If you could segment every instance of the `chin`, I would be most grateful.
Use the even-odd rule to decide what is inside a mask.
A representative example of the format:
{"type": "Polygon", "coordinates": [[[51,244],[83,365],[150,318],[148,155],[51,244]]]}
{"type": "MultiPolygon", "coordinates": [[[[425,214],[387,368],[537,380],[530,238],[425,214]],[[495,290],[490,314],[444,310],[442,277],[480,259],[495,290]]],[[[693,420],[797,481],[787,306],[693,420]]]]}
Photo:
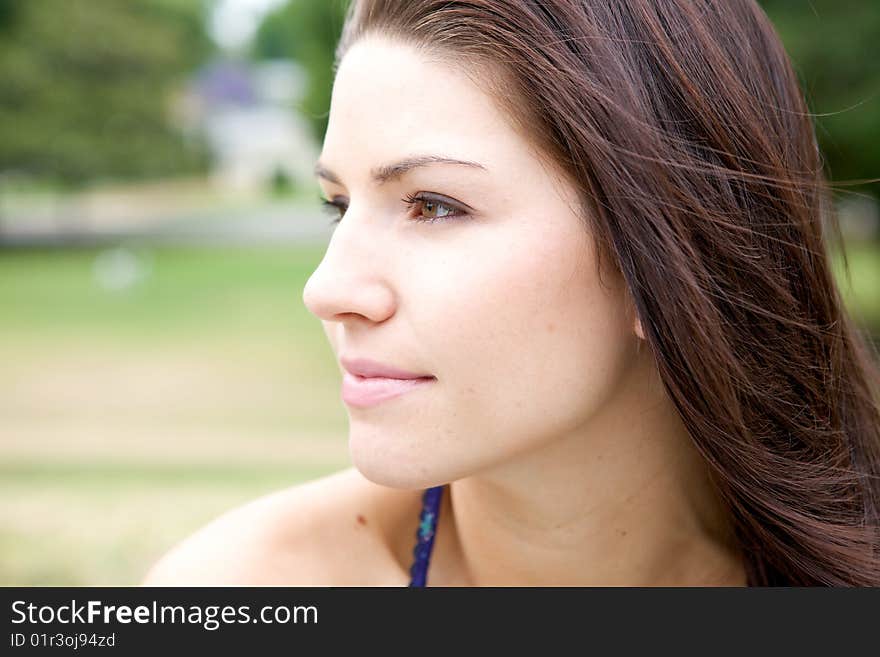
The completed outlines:
{"type": "Polygon", "coordinates": [[[427,474],[416,468],[408,467],[390,460],[384,460],[374,454],[370,455],[361,454],[356,450],[350,450],[351,458],[353,466],[366,478],[376,484],[392,488],[404,490],[417,490],[426,488],[435,485],[428,481],[427,474]]]}
{"type": "Polygon", "coordinates": [[[367,479],[376,484],[392,488],[406,490],[419,490],[446,483],[450,480],[445,478],[438,468],[434,467],[417,453],[403,454],[392,449],[387,449],[369,440],[363,440],[353,437],[349,440],[349,452],[353,466],[367,479]]]}

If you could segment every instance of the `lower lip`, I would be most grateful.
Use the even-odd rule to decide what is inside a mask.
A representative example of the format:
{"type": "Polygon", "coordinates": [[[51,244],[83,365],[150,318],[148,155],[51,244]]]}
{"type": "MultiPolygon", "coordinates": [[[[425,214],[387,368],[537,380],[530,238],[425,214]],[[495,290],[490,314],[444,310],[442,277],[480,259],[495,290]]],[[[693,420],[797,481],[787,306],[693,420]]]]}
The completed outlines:
{"type": "Polygon", "coordinates": [[[361,408],[368,407],[417,389],[434,382],[436,378],[398,379],[378,377],[360,377],[347,372],[343,375],[342,388],[342,399],[347,405],[361,408]]]}

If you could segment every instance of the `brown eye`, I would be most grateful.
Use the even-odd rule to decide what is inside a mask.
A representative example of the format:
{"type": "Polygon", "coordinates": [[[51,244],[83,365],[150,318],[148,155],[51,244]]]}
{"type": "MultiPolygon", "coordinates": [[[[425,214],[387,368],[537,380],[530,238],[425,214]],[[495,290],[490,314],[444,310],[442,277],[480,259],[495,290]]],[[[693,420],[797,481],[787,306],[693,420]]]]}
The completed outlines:
{"type": "Polygon", "coordinates": [[[445,221],[464,217],[467,214],[454,205],[440,198],[423,193],[418,194],[409,195],[402,199],[407,205],[417,210],[412,220],[431,223],[438,221],[445,221]]]}
{"type": "Polygon", "coordinates": [[[430,200],[423,201],[423,215],[430,218],[442,218],[450,215],[454,215],[455,209],[442,203],[441,203],[430,200]]]}
{"type": "MultiPolygon", "coordinates": [[[[416,208],[416,214],[411,220],[428,223],[438,222],[467,217],[467,212],[450,203],[426,194],[409,195],[402,200],[411,208],[416,208]]],[[[331,221],[331,225],[338,224],[344,216],[348,206],[346,202],[337,197],[332,200],[321,198],[322,207],[334,217],[331,221]]]]}

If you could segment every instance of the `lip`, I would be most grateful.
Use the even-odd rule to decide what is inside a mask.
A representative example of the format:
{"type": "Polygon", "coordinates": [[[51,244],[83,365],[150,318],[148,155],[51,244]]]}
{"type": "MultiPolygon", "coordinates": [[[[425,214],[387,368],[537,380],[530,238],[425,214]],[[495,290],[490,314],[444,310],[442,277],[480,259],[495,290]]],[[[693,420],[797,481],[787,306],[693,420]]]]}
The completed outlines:
{"type": "Polygon", "coordinates": [[[362,377],[345,371],[342,383],[342,399],[347,405],[360,408],[365,408],[402,395],[430,384],[437,380],[433,377],[425,378],[413,378],[403,379],[383,377],[362,377]]]}
{"type": "Polygon", "coordinates": [[[431,375],[426,373],[415,373],[407,371],[375,361],[364,358],[353,358],[341,357],[340,361],[342,365],[348,373],[361,377],[373,378],[377,377],[402,380],[407,380],[427,378],[436,378],[431,375]]]}
{"type": "Polygon", "coordinates": [[[340,361],[345,370],[342,383],[342,400],[350,406],[362,408],[369,407],[422,387],[426,384],[436,381],[436,377],[429,374],[412,372],[365,358],[355,358],[341,357],[340,361]]]}

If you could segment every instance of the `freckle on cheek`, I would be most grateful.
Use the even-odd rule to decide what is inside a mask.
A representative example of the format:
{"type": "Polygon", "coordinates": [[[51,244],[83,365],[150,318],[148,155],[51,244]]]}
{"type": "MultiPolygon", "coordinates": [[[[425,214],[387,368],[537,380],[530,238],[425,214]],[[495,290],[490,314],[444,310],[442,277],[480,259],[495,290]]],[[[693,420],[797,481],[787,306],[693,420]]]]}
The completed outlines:
{"type": "Polygon", "coordinates": [[[366,520],[363,515],[358,514],[360,515],[357,515],[357,522],[361,525],[366,525],[366,520]]]}
{"type": "Polygon", "coordinates": [[[547,326],[547,331],[551,333],[555,331],[555,326],[553,323],[549,323],[547,326]]]}

